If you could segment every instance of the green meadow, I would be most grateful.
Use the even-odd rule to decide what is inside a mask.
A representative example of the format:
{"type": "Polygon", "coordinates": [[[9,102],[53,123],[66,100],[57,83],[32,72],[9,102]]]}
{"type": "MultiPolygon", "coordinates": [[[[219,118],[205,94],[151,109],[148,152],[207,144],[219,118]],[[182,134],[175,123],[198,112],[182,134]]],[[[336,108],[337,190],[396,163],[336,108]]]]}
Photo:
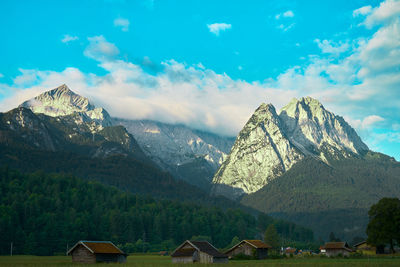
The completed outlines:
{"type": "MultiPolygon", "coordinates": [[[[310,257],[306,258],[297,257],[284,259],[254,261],[256,260],[246,261],[231,261],[227,264],[220,264],[224,266],[306,266],[386,266],[400,266],[400,257],[385,256],[383,257],[375,257],[355,259],[331,258],[310,257]]],[[[92,266],[94,265],[76,264],[71,263],[71,257],[63,256],[27,256],[0,256],[0,266],[43,266],[47,267],[54,266],[92,266]]],[[[167,266],[190,266],[190,264],[172,264],[169,256],[147,255],[130,255],[126,264],[97,264],[94,266],[142,266],[146,267],[167,266]]],[[[200,264],[196,263],[195,266],[207,266],[207,264],[200,264]]]]}

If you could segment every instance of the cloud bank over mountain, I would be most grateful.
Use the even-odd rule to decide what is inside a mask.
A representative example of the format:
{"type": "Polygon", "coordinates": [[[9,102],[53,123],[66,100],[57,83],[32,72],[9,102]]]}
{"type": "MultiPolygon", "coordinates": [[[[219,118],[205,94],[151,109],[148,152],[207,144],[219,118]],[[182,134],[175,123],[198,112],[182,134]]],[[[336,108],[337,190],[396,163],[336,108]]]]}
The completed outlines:
{"type": "MultiPolygon", "coordinates": [[[[84,56],[95,61],[105,74],[86,73],[76,67],[69,67],[61,71],[33,69],[20,69],[21,74],[13,79],[13,84],[0,84],[0,92],[6,96],[1,103],[1,111],[5,111],[38,94],[65,83],[74,91],[93,100],[98,105],[104,106],[113,116],[134,119],[150,119],[170,123],[182,123],[192,127],[230,136],[236,135],[256,108],[262,102],[271,102],[279,109],[293,97],[310,96],[318,99],[328,108],[337,114],[341,114],[359,131],[361,135],[372,148],[380,149],[378,145],[371,144],[376,137],[387,134],[395,142],[400,143],[393,133],[398,130],[400,106],[396,100],[400,99],[400,18],[400,1],[386,1],[374,8],[370,6],[361,7],[353,12],[354,25],[348,26],[365,28],[370,34],[353,40],[348,38],[329,40],[322,38],[315,39],[315,44],[321,51],[316,55],[308,55],[305,64],[291,67],[275,77],[267,77],[262,81],[249,82],[241,79],[234,79],[225,73],[219,73],[206,67],[200,62],[194,66],[172,59],[155,64],[161,66],[154,72],[149,72],[143,65],[128,60],[122,56],[117,43],[112,42],[102,35],[87,37],[88,43],[83,52],[84,56]],[[387,131],[377,133],[373,128],[378,126],[387,131]]],[[[286,15],[281,16],[292,18],[293,12],[286,15]]]]}

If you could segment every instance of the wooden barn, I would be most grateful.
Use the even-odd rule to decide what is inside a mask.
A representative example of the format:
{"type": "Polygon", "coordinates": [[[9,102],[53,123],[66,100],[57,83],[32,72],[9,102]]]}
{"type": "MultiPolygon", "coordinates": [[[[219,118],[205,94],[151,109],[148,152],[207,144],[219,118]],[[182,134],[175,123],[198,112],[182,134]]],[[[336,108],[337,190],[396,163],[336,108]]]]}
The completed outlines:
{"type": "Polygon", "coordinates": [[[371,245],[370,245],[365,241],[359,243],[354,245],[354,249],[355,247],[356,251],[361,252],[364,254],[376,254],[377,248],[375,246],[371,245]]]}
{"type": "Polygon", "coordinates": [[[346,242],[327,242],[323,247],[324,250],[325,248],[325,254],[330,257],[332,256],[336,256],[340,254],[344,256],[348,256],[353,251],[346,242]]]}
{"type": "Polygon", "coordinates": [[[177,249],[175,249],[171,255],[172,261],[174,263],[192,263],[196,262],[205,263],[228,263],[228,257],[220,252],[213,246],[209,242],[205,241],[191,241],[187,240],[180,245],[177,249]]]}
{"type": "Polygon", "coordinates": [[[127,261],[126,260],[127,255],[111,242],[109,241],[78,241],[66,254],[72,256],[72,262],[83,263],[89,263],[104,262],[108,263],[113,262],[123,263],[127,261]]]}
{"type": "Polygon", "coordinates": [[[253,256],[257,258],[258,259],[262,259],[267,258],[268,254],[268,249],[272,249],[270,248],[272,247],[265,243],[260,240],[243,240],[231,248],[227,251],[224,253],[230,258],[231,258],[236,255],[241,254],[243,254],[249,256],[253,256]]]}

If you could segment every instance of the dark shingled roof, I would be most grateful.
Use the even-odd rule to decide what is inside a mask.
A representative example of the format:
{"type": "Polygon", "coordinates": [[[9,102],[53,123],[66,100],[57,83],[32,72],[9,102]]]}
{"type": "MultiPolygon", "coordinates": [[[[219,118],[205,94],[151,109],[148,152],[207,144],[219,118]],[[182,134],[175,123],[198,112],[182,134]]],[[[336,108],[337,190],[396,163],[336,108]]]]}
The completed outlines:
{"type": "Polygon", "coordinates": [[[272,248],[271,246],[265,243],[260,240],[242,240],[242,241],[235,245],[231,248],[226,251],[225,254],[229,253],[241,245],[241,244],[246,243],[257,249],[268,249],[272,248]]]}
{"type": "Polygon", "coordinates": [[[349,251],[353,251],[352,250],[347,243],[348,242],[327,242],[323,248],[328,249],[345,249],[349,251]]]}
{"type": "Polygon", "coordinates": [[[195,251],[199,250],[199,252],[202,252],[207,254],[216,258],[226,258],[227,256],[221,253],[207,241],[191,241],[187,240],[174,251],[171,255],[173,257],[179,257],[192,256],[195,251]],[[187,244],[192,247],[190,248],[182,248],[187,244]]]}
{"type": "Polygon", "coordinates": [[[271,246],[265,243],[260,240],[242,240],[250,244],[256,248],[272,248],[271,246]]]}
{"type": "Polygon", "coordinates": [[[195,248],[182,248],[177,250],[172,254],[170,255],[173,257],[184,257],[193,256],[193,255],[196,250],[195,248]]]}
{"type": "Polygon", "coordinates": [[[78,241],[68,252],[69,255],[78,245],[82,245],[88,249],[91,253],[98,254],[96,253],[103,254],[124,254],[124,252],[122,251],[111,242],[109,241],[78,241]]]}
{"type": "Polygon", "coordinates": [[[227,256],[221,253],[207,241],[189,241],[198,248],[199,248],[200,251],[208,254],[216,258],[226,258],[227,256]]]}

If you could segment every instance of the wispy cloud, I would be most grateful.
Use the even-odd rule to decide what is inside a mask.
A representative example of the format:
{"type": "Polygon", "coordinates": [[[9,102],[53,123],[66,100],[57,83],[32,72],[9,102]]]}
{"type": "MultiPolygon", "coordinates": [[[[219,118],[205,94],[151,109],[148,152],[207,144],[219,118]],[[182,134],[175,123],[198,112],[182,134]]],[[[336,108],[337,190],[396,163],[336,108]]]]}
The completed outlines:
{"type": "Polygon", "coordinates": [[[217,36],[219,36],[220,32],[225,31],[232,28],[232,26],[231,24],[223,23],[214,23],[212,24],[207,24],[209,31],[217,36]]]}
{"type": "Polygon", "coordinates": [[[364,6],[353,11],[353,17],[362,16],[366,15],[371,13],[372,9],[372,8],[369,4],[368,6],[364,6]]]}
{"type": "Polygon", "coordinates": [[[114,59],[119,53],[119,49],[112,43],[108,42],[104,37],[105,36],[99,35],[101,36],[88,37],[89,44],[84,51],[84,55],[90,58],[94,59],[98,61],[106,61],[114,59]]]}
{"type": "Polygon", "coordinates": [[[65,34],[61,40],[61,42],[66,43],[68,43],[79,39],[79,37],[77,36],[72,36],[68,34],[65,34]]]}
{"type": "Polygon", "coordinates": [[[350,45],[347,43],[349,42],[342,42],[336,43],[330,40],[325,40],[321,41],[320,39],[315,39],[314,41],[322,51],[323,53],[334,54],[338,54],[342,53],[346,51],[350,48],[350,45]]]}
{"type": "Polygon", "coordinates": [[[295,23],[292,23],[287,25],[283,24],[280,24],[276,27],[279,29],[285,32],[289,31],[291,29],[295,26],[295,23]]]}
{"type": "Polygon", "coordinates": [[[281,13],[275,15],[275,19],[278,20],[282,18],[290,18],[294,17],[294,14],[292,10],[288,10],[288,11],[281,13]]]}
{"type": "Polygon", "coordinates": [[[294,13],[292,10],[288,10],[286,11],[275,15],[275,21],[276,19],[278,24],[279,23],[276,27],[284,32],[286,32],[293,28],[295,25],[295,23],[293,21],[294,13]]]}
{"type": "Polygon", "coordinates": [[[122,31],[126,32],[129,31],[130,21],[128,19],[122,18],[116,18],[114,21],[114,26],[119,27],[120,27],[122,31]]]}
{"type": "Polygon", "coordinates": [[[3,78],[4,76],[1,72],[0,74],[0,78],[3,78]]]}

